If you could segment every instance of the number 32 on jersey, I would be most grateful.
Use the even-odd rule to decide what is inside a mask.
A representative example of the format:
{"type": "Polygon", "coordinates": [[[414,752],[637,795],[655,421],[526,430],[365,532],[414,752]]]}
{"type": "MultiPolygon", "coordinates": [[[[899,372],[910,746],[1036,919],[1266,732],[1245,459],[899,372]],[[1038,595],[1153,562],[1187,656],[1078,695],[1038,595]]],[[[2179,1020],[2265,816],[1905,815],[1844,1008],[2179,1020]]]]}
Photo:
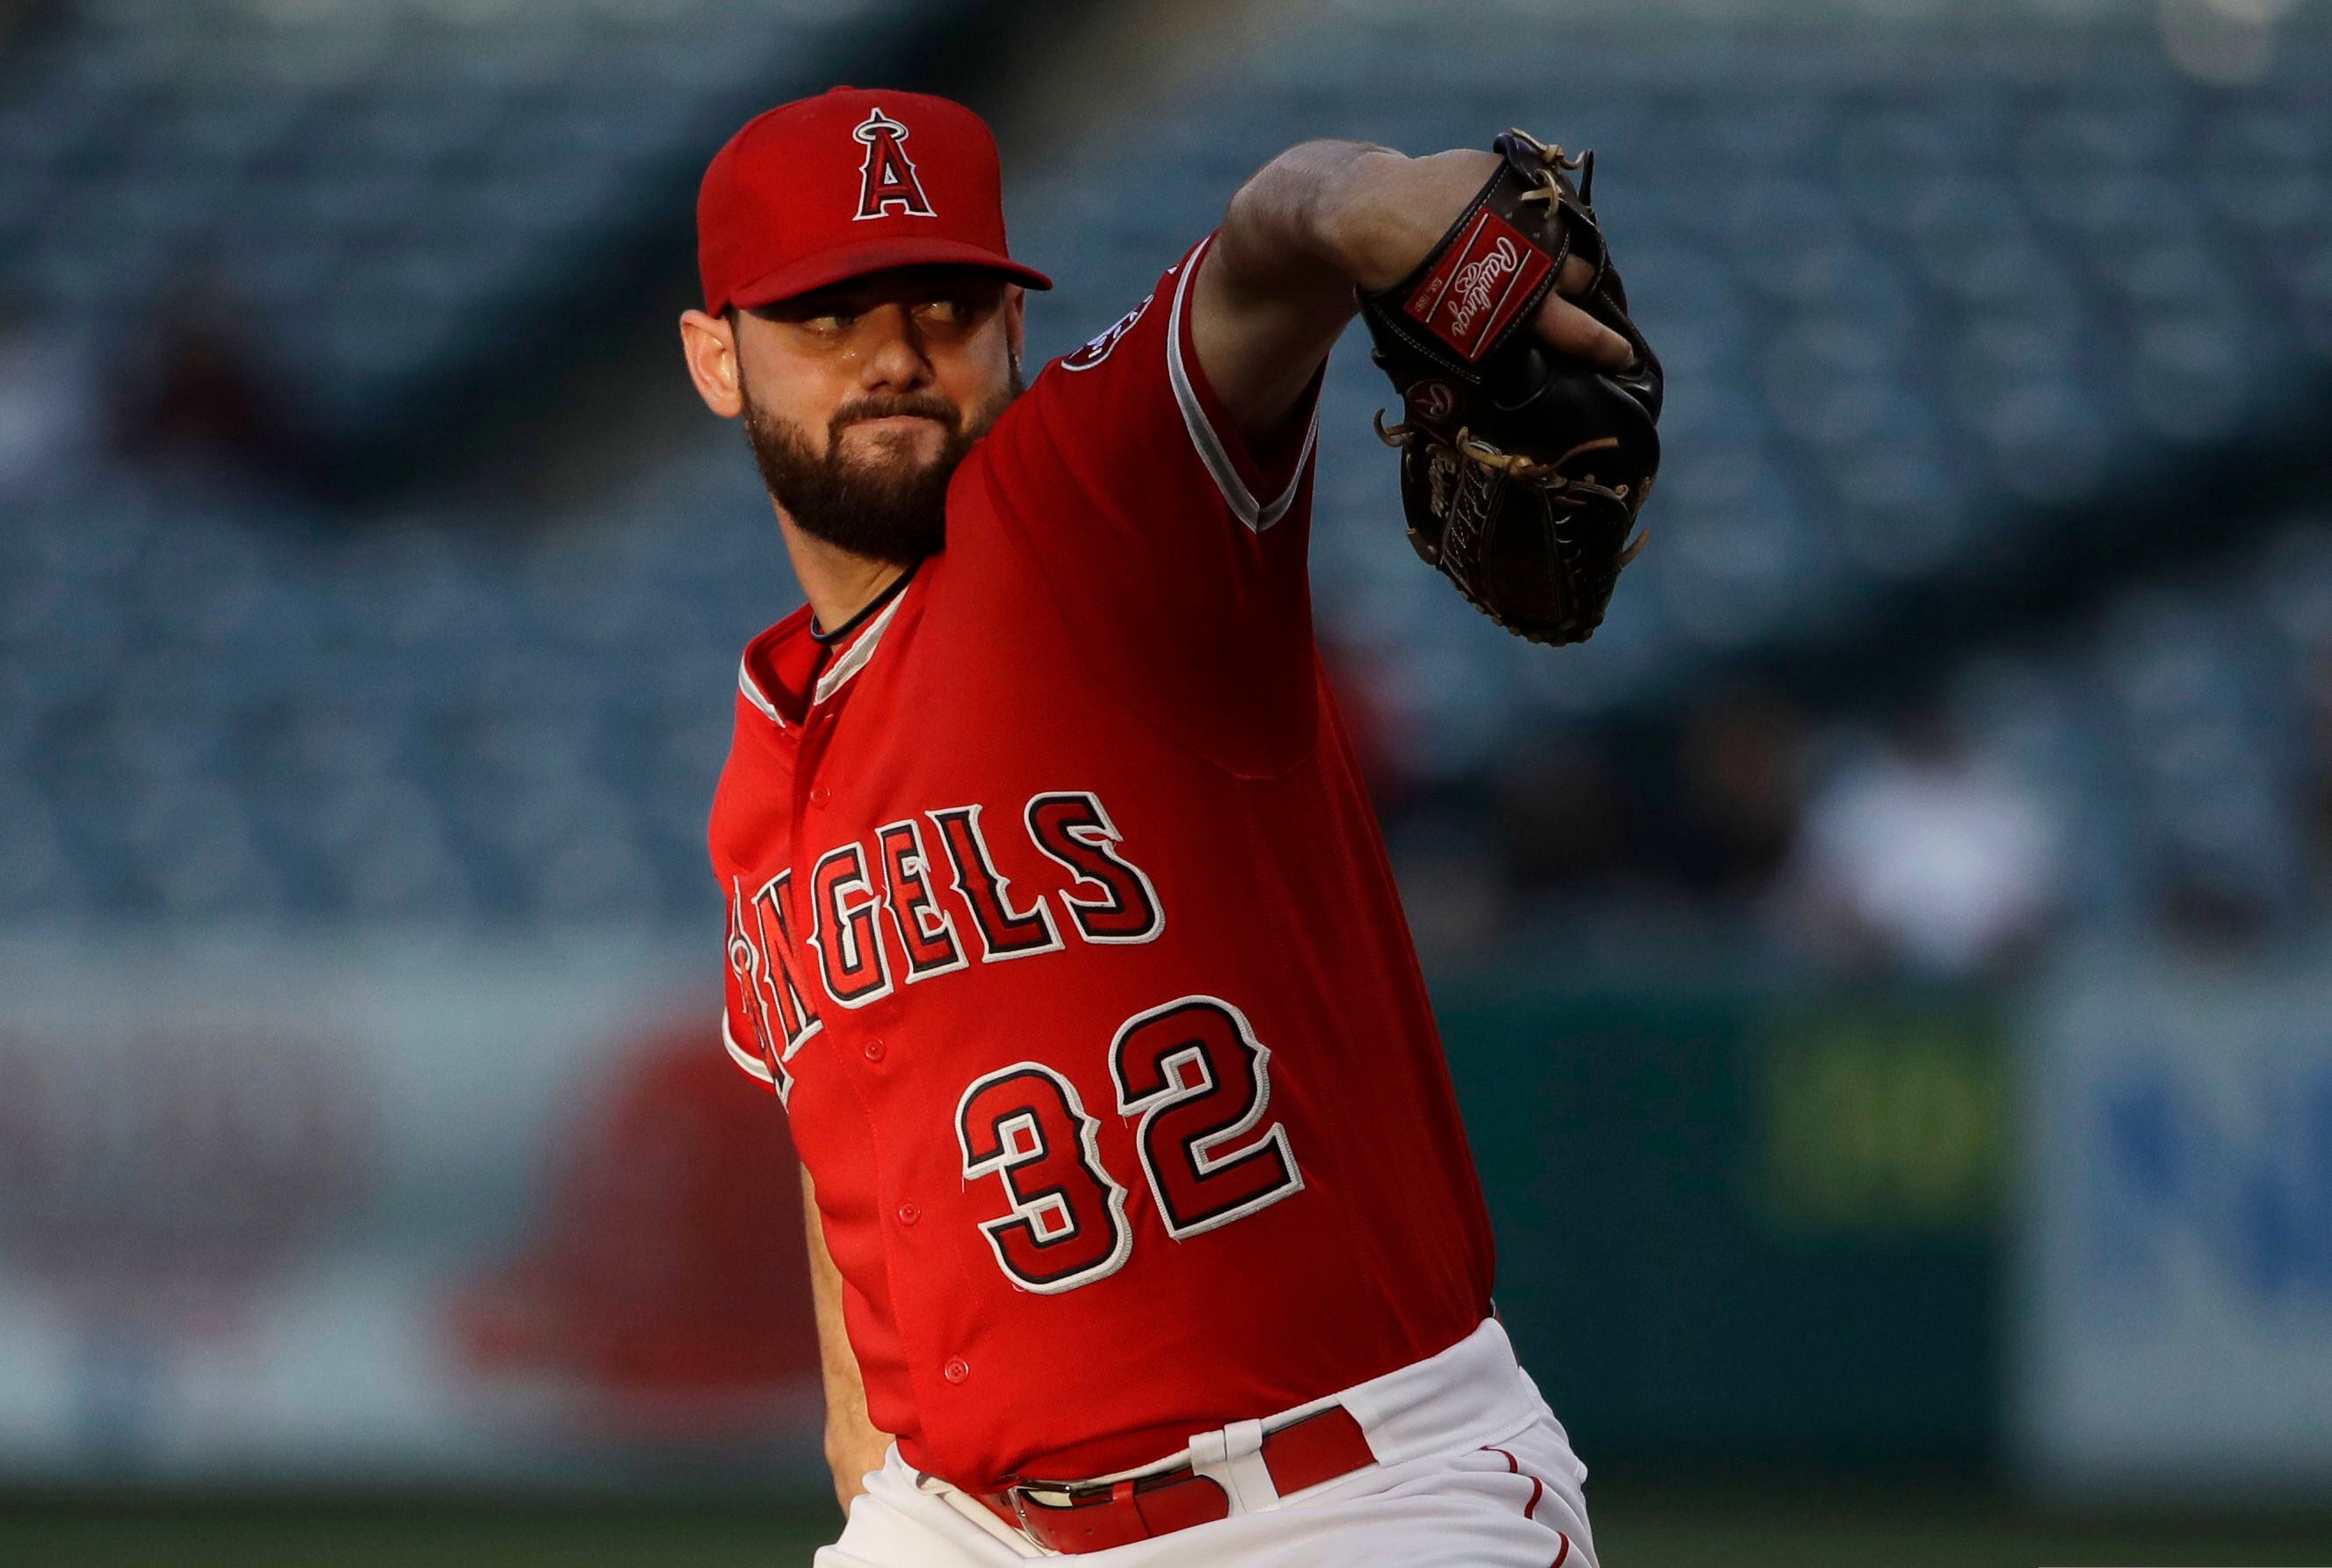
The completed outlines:
{"type": "MultiPolygon", "coordinates": [[[[1140,1118],[1133,1130],[1142,1174],[1168,1233],[1178,1241],[1237,1221],[1303,1189],[1283,1123],[1262,1126],[1269,1100],[1268,1052],[1239,1010],[1219,998],[1194,994],[1136,1014],[1118,1029],[1108,1060],[1121,1116],[1140,1118]]],[[[966,1179],[999,1178],[1008,1208],[980,1227],[1005,1275],[1022,1289],[1054,1295],[1104,1278],[1123,1266],[1134,1245],[1125,1213],[1126,1187],[1102,1164],[1097,1147],[1098,1119],[1087,1112],[1069,1079],[1047,1064],[1022,1061],[984,1075],[967,1088],[955,1120],[966,1179]]]]}

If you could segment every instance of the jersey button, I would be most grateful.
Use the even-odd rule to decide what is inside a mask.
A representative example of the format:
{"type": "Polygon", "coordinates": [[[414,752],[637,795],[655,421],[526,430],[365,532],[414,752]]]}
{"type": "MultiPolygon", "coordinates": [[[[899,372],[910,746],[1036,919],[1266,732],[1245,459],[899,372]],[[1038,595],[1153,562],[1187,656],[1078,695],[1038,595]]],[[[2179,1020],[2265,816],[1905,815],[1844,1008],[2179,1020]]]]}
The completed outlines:
{"type": "Polygon", "coordinates": [[[822,784],[813,785],[808,794],[808,798],[812,804],[822,806],[827,803],[831,797],[831,793],[827,786],[822,784]]]}
{"type": "Polygon", "coordinates": [[[906,1226],[913,1226],[922,1218],[922,1212],[918,1206],[912,1202],[903,1202],[896,1212],[900,1224],[906,1226]]]}
{"type": "Polygon", "coordinates": [[[884,1060],[886,1050],[884,1043],[879,1037],[866,1041],[862,1049],[862,1053],[865,1060],[871,1063],[879,1063],[884,1060]]]}
{"type": "Polygon", "coordinates": [[[968,1379],[970,1370],[966,1361],[959,1356],[949,1360],[941,1369],[942,1376],[951,1383],[961,1384],[968,1379]]]}

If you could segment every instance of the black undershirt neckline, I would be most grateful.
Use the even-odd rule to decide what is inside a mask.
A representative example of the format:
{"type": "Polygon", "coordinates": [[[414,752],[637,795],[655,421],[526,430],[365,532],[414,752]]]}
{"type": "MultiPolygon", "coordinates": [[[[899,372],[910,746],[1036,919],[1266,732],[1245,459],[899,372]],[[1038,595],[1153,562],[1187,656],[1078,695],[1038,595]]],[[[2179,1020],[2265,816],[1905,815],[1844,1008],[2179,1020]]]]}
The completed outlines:
{"type": "Polygon", "coordinates": [[[902,593],[915,575],[922,564],[920,560],[906,568],[904,572],[836,629],[827,632],[819,628],[814,611],[808,622],[808,634],[816,642],[827,648],[846,638],[902,593]]]}

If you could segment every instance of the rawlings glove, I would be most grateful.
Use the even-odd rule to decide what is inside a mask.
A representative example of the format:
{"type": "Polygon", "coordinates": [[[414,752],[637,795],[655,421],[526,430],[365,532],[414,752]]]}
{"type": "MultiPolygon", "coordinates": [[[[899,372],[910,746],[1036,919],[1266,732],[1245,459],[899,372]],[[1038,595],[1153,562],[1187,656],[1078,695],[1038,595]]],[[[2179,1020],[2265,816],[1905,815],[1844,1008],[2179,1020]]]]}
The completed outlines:
{"type": "Polygon", "coordinates": [[[1516,129],[1496,138],[1501,166],[1414,272],[1389,289],[1360,294],[1360,310],[1376,346],[1373,356],[1404,402],[1404,423],[1377,432],[1400,451],[1402,499],[1413,547],[1501,627],[1536,642],[1584,641],[1601,622],[1619,575],[1644,542],[1630,537],[1658,467],[1662,373],[1658,360],[1628,315],[1625,293],[1591,211],[1592,152],[1572,158],[1516,129]],[[1573,303],[1627,339],[1636,355],[1627,369],[1612,374],[1551,348],[1530,328],[1565,260],[1575,253],[1594,266],[1593,282],[1573,303]]]}

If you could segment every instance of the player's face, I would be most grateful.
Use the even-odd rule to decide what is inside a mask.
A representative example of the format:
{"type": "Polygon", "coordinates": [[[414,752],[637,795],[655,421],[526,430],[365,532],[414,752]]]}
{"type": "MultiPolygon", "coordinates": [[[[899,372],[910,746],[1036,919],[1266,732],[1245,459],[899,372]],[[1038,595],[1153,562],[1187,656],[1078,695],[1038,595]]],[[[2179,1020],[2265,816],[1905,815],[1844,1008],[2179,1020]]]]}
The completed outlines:
{"type": "Polygon", "coordinates": [[[1019,296],[990,273],[966,268],[916,267],[878,273],[736,317],[736,345],[745,431],[769,492],[801,530],[860,556],[906,565],[937,551],[944,543],[944,500],[949,480],[974,440],[988,430],[1019,389],[1019,296]]]}

